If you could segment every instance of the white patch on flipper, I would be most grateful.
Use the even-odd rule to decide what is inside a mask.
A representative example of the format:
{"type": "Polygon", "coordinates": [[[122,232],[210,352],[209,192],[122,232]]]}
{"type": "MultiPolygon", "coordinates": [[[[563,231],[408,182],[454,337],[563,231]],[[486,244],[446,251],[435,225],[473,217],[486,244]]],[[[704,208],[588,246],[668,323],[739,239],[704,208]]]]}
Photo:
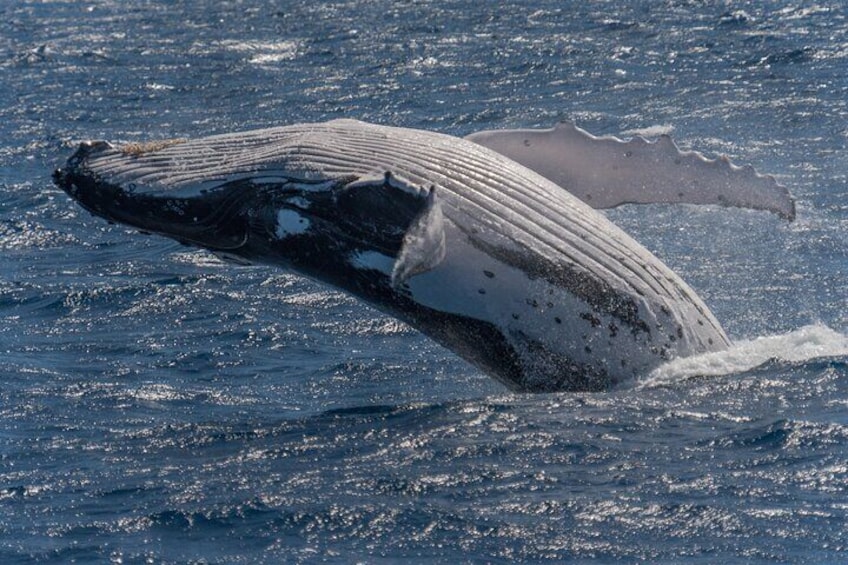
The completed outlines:
{"type": "Polygon", "coordinates": [[[436,190],[433,186],[428,194],[426,208],[413,223],[404,236],[402,247],[392,271],[392,285],[396,287],[400,286],[412,276],[431,270],[443,260],[445,255],[445,242],[444,221],[441,207],[436,197],[436,190]]]}
{"type": "Polygon", "coordinates": [[[308,219],[300,215],[296,211],[284,208],[278,211],[277,216],[277,224],[275,234],[279,239],[284,239],[291,236],[303,234],[309,229],[310,223],[308,219]]]}

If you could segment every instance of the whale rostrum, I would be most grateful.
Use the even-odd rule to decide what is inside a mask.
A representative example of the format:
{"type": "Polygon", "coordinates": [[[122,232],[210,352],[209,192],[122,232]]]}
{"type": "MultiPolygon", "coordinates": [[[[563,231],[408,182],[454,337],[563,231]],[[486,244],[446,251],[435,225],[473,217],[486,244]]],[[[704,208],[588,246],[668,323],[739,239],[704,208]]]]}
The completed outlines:
{"type": "Polygon", "coordinates": [[[206,137],[122,146],[86,141],[54,176],[55,182],[89,211],[104,218],[206,249],[237,262],[275,265],[342,289],[424,333],[516,391],[600,390],[644,374],[668,359],[727,348],[729,341],[718,322],[694,291],[661,261],[590,206],[605,207],[624,202],[668,201],[667,178],[652,197],[648,181],[638,177],[638,200],[627,180],[627,166],[638,176],[647,167],[684,170],[674,201],[708,202],[768,209],[790,219],[795,213],[790,196],[773,178],[666,146],[667,142],[629,144],[581,134],[582,145],[567,126],[541,131],[511,130],[463,139],[433,132],[375,125],[352,120],[335,120],[206,137]],[[625,150],[615,168],[599,169],[591,186],[561,170],[580,166],[594,143],[600,153],[625,150]],[[700,174],[703,199],[696,198],[697,187],[687,180],[700,174]],[[679,156],[662,166],[662,159],[673,149],[679,156]],[[633,147],[657,147],[655,152],[635,153],[633,147]],[[710,179],[713,170],[724,178],[723,184],[710,179]],[[605,192],[601,188],[604,175],[611,179],[605,192]],[[540,159],[527,158],[535,147],[540,159]]]}

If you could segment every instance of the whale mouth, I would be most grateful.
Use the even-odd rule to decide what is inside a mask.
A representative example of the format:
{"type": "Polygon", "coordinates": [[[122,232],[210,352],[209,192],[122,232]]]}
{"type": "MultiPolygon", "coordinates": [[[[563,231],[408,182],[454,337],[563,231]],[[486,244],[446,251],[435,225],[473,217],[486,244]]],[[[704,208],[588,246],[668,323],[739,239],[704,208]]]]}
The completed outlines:
{"type": "Polygon", "coordinates": [[[63,168],[55,170],[52,180],[86,210],[113,223],[130,225],[145,233],[160,234],[180,242],[252,261],[253,254],[269,254],[269,246],[276,246],[275,257],[279,259],[295,254],[298,246],[350,247],[351,252],[372,250],[396,259],[404,248],[407,254],[401,264],[411,271],[398,274],[400,281],[428,263],[418,258],[431,255],[429,261],[440,261],[440,222],[433,223],[434,237],[420,237],[423,219],[438,218],[438,205],[434,204],[434,190],[413,186],[386,171],[380,175],[346,175],[310,178],[272,161],[247,158],[234,167],[220,167],[204,145],[187,142],[162,142],[118,147],[105,141],[82,142],[63,168]],[[406,239],[413,239],[426,245],[405,245],[406,239]],[[415,225],[419,230],[407,233],[415,225]]]}
{"type": "Polygon", "coordinates": [[[92,161],[119,152],[114,146],[106,142],[82,142],[76,151],[68,160],[64,168],[55,169],[52,180],[86,210],[113,223],[127,224],[143,232],[165,235],[187,245],[194,245],[217,251],[229,251],[236,250],[246,245],[250,234],[247,202],[255,196],[257,187],[247,184],[230,186],[225,190],[203,190],[190,194],[133,183],[123,183],[110,180],[91,166],[92,161]]]}

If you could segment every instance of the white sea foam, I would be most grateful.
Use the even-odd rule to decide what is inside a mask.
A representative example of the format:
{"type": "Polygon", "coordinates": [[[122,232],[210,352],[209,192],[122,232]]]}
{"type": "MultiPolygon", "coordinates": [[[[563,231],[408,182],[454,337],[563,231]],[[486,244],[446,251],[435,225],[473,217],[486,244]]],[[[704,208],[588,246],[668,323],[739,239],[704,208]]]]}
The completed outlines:
{"type": "Polygon", "coordinates": [[[641,382],[639,386],[652,386],[694,376],[719,376],[747,371],[773,359],[791,362],[798,362],[827,357],[848,357],[848,336],[820,324],[815,324],[803,327],[785,334],[759,337],[754,339],[738,341],[728,350],[673,360],[655,369],[641,382]]]}
{"type": "Polygon", "coordinates": [[[224,41],[220,44],[233,51],[247,53],[251,55],[249,62],[255,64],[267,64],[296,59],[299,47],[299,42],[288,40],[270,42],[256,41],[224,41]]]}

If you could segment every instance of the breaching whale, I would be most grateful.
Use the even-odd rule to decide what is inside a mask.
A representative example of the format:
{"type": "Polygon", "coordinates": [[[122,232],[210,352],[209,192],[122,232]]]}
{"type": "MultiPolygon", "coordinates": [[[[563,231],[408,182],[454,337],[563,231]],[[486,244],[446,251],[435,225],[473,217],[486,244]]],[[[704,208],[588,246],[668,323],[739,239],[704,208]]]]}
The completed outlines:
{"type": "Polygon", "coordinates": [[[486,132],[464,139],[433,132],[375,125],[352,120],[337,120],[325,123],[295,125],[201,138],[119,146],[104,142],[84,142],[53,177],[56,183],[90,212],[107,219],[203,248],[236,262],[276,265],[342,289],[423,332],[516,391],[599,390],[646,373],[666,360],[726,348],[730,343],[719,323],[694,291],[674,272],[590,205],[606,207],[623,202],[692,201],[766,208],[790,218],[795,214],[791,198],[772,178],[697,154],[681,152],[671,143],[596,138],[566,123],[552,130],[486,132]],[[562,176],[563,169],[581,168],[579,151],[598,157],[594,172],[577,170],[595,183],[562,176]],[[627,171],[647,169],[659,188],[653,196],[648,180],[627,181],[627,171]],[[699,189],[694,191],[674,168],[699,176],[699,189]]]}

